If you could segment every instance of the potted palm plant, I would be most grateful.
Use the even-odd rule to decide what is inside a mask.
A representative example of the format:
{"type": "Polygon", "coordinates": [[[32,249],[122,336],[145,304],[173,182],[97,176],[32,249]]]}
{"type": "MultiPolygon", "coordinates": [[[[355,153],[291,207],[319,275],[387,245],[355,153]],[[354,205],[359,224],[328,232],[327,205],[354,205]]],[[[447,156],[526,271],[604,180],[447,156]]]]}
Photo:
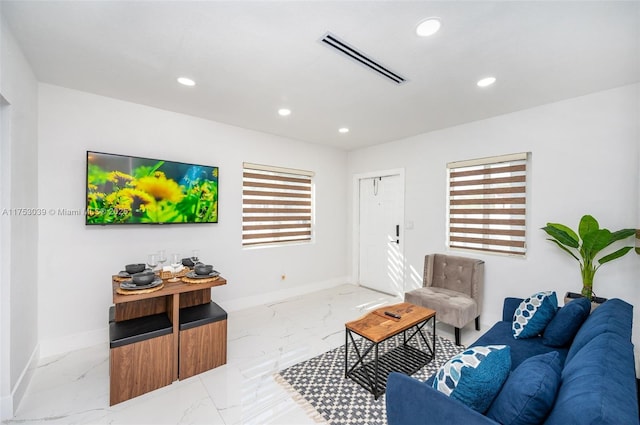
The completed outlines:
{"type": "Polygon", "coordinates": [[[584,215],[580,221],[577,233],[567,226],[556,223],[548,223],[543,229],[551,238],[547,238],[577,260],[580,266],[583,285],[581,295],[592,300],[594,296],[593,287],[594,275],[602,265],[623,256],[634,248],[630,246],[626,246],[601,257],[596,260],[596,256],[604,249],[616,242],[636,235],[636,229],[624,229],[612,232],[604,228],[600,228],[597,220],[592,215],[584,215]]]}

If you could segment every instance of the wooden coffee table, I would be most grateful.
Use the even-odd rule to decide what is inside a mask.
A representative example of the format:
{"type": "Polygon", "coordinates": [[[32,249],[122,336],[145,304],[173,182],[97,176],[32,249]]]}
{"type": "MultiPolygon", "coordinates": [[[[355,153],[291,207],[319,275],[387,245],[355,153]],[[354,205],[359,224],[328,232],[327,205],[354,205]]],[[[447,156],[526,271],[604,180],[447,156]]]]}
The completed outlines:
{"type": "Polygon", "coordinates": [[[345,324],[345,376],[352,379],[374,395],[376,400],[385,391],[387,378],[390,373],[394,371],[411,375],[435,358],[436,347],[435,326],[436,311],[408,303],[401,303],[396,305],[386,306],[375,310],[358,319],[345,324]],[[401,333],[403,334],[403,342],[384,353],[380,353],[380,344],[401,333]],[[425,326],[431,320],[433,324],[433,333],[430,343],[423,330],[425,326]],[[353,365],[349,365],[349,356],[350,340],[358,360],[353,365]],[[415,343],[418,338],[422,339],[426,347],[425,352],[415,343]],[[353,334],[361,336],[365,341],[357,344],[353,334]],[[367,356],[373,349],[373,359],[367,360],[367,356]],[[384,313],[389,313],[398,317],[390,316],[384,313]]]}

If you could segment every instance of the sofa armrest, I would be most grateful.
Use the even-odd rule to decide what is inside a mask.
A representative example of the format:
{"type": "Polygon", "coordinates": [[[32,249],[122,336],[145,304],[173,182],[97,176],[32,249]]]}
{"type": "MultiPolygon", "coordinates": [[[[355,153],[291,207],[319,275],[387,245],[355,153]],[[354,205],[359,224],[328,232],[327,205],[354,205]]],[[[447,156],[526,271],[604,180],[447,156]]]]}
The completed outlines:
{"type": "Polygon", "coordinates": [[[484,416],[460,402],[443,394],[421,381],[400,373],[394,372],[389,375],[386,390],[386,409],[388,425],[425,425],[454,424],[477,425],[497,424],[498,423],[484,416]]]}
{"type": "Polygon", "coordinates": [[[503,316],[502,320],[505,321],[512,322],[515,311],[524,299],[522,298],[518,298],[508,297],[504,299],[503,308],[503,316]]]}

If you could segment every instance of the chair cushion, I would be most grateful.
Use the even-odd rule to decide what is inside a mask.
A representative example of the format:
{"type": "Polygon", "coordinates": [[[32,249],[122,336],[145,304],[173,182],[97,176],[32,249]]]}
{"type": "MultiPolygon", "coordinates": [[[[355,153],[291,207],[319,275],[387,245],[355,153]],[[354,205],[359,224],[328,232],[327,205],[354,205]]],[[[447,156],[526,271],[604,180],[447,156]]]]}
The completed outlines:
{"type": "Polygon", "coordinates": [[[179,314],[179,328],[181,331],[227,319],[227,312],[220,307],[219,305],[212,301],[205,304],[197,305],[180,309],[179,314]]]}
{"type": "Polygon", "coordinates": [[[435,375],[432,386],[442,393],[458,400],[480,413],[486,412],[495,397],[499,392],[509,373],[511,366],[510,347],[505,345],[495,345],[493,346],[479,346],[471,348],[455,356],[445,363],[435,375]]]}
{"type": "Polygon", "coordinates": [[[473,294],[473,282],[474,266],[478,263],[483,263],[479,259],[443,254],[434,254],[433,259],[432,282],[429,286],[445,288],[470,296],[473,294]]]}
{"type": "Polygon", "coordinates": [[[487,416],[503,425],[535,425],[543,422],[553,406],[561,379],[561,359],[558,352],[550,352],[545,354],[534,356],[526,360],[515,369],[507,379],[500,392],[487,412],[487,416]]]}
{"type": "Polygon", "coordinates": [[[539,292],[524,300],[516,310],[513,317],[512,328],[514,339],[535,337],[542,333],[546,326],[553,318],[558,308],[556,295],[554,291],[539,292]]]}
{"type": "Polygon", "coordinates": [[[109,322],[110,344],[110,348],[114,348],[143,341],[172,333],[173,327],[166,313],[157,314],[131,319],[119,322],[109,322]]]}
{"type": "Polygon", "coordinates": [[[560,309],[544,330],[543,339],[543,343],[548,346],[557,347],[563,347],[569,345],[582,325],[589,315],[591,310],[591,303],[589,299],[584,297],[573,300],[560,309]]]}
{"type": "Polygon", "coordinates": [[[430,287],[422,287],[405,293],[404,301],[435,310],[437,313],[437,320],[459,328],[463,327],[477,317],[477,305],[474,299],[464,294],[444,288],[430,287]]]}

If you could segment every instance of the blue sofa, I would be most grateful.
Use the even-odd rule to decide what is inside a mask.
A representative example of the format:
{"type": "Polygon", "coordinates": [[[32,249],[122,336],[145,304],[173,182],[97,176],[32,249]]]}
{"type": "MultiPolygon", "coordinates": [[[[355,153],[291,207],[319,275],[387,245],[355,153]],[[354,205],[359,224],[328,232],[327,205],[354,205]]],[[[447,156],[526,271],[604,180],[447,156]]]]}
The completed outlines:
{"type": "MultiPolygon", "coordinates": [[[[633,344],[631,338],[633,315],[633,306],[619,299],[608,300],[592,312],[579,329],[569,346],[559,348],[546,346],[542,337],[523,339],[513,339],[511,325],[514,312],[522,300],[517,298],[505,298],[503,309],[503,319],[470,346],[501,344],[510,346],[512,361],[512,371],[527,358],[555,350],[560,354],[562,369],[559,388],[551,411],[542,423],[548,425],[621,424],[630,425],[639,424],[639,416],[633,344]]],[[[386,394],[387,421],[389,425],[456,424],[497,424],[499,423],[431,387],[432,378],[425,382],[399,373],[392,373],[388,379],[386,394]]]]}

